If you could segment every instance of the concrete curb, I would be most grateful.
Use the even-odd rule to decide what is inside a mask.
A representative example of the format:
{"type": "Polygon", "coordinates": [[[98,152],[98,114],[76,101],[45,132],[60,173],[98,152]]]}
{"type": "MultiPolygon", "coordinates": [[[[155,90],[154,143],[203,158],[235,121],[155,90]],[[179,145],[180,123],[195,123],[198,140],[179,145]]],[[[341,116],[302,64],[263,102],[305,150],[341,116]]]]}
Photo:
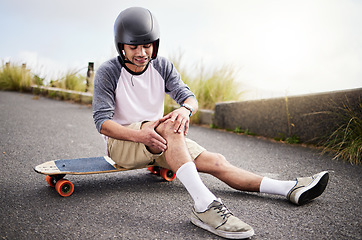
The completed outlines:
{"type": "Polygon", "coordinates": [[[92,104],[92,97],[93,97],[92,93],[88,93],[69,90],[62,89],[58,88],[39,86],[33,85],[35,86],[31,86],[31,91],[33,94],[40,95],[55,99],[64,100],[69,100],[84,104],[92,104]]]}

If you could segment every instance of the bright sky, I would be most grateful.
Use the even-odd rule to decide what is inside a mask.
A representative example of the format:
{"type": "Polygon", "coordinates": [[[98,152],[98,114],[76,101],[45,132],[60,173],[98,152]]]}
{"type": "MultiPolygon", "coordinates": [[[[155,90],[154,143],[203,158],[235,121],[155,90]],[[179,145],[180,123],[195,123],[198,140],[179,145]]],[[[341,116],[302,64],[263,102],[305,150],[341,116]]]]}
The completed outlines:
{"type": "Polygon", "coordinates": [[[64,0],[60,1],[38,0],[0,0],[0,19],[1,23],[0,60],[4,62],[26,63],[35,73],[48,78],[52,78],[69,70],[85,69],[90,61],[94,61],[96,68],[104,61],[116,55],[113,39],[113,24],[120,11],[130,6],[141,6],[150,9],[158,20],[161,30],[160,55],[171,57],[181,51],[185,65],[192,67],[201,63],[207,70],[219,65],[232,65],[239,69],[238,79],[242,90],[248,90],[248,98],[263,98],[304,94],[362,87],[362,1],[358,0],[177,0],[108,0],[104,1],[90,0],[64,0]]]}

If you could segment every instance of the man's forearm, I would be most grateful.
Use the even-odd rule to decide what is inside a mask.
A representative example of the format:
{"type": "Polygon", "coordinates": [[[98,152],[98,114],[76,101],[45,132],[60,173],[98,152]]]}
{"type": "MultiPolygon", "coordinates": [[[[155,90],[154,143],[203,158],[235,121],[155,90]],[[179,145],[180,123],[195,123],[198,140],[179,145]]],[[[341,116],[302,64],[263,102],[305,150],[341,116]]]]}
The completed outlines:
{"type": "Polygon", "coordinates": [[[101,130],[101,134],[102,134],[115,139],[135,142],[139,142],[139,137],[140,131],[138,130],[133,129],[125,127],[111,120],[106,120],[102,125],[101,130]]]}

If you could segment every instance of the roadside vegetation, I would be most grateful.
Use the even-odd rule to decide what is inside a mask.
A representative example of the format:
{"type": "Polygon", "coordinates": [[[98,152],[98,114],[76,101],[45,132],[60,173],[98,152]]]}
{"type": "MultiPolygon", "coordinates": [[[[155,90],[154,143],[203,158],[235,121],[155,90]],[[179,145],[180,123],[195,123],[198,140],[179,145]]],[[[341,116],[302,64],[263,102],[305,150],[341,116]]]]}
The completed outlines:
{"type": "Polygon", "coordinates": [[[2,64],[0,72],[0,90],[17,91],[27,91],[29,90],[31,85],[35,83],[38,79],[32,74],[30,70],[26,68],[26,65],[16,65],[8,63],[4,64],[2,64]]]}
{"type": "MultiPolygon", "coordinates": [[[[200,109],[214,110],[216,103],[228,101],[238,101],[242,100],[243,92],[239,90],[241,89],[240,83],[236,81],[236,74],[238,73],[238,69],[231,66],[224,65],[208,71],[205,70],[205,66],[200,64],[191,68],[184,67],[182,60],[182,54],[178,54],[170,58],[178,72],[180,73],[182,79],[194,93],[198,101],[200,109]]],[[[165,101],[165,114],[171,111],[176,107],[178,107],[175,101],[173,100],[166,94],[165,101]]],[[[199,112],[191,118],[192,123],[199,123],[199,112]]]]}
{"type": "MultiPolygon", "coordinates": [[[[212,110],[215,108],[215,104],[219,102],[232,101],[241,101],[243,92],[239,90],[241,89],[240,82],[237,82],[236,77],[238,69],[232,66],[224,65],[210,70],[206,70],[205,66],[201,64],[191,68],[184,67],[182,60],[184,59],[181,53],[170,58],[176,68],[181,75],[182,80],[185,82],[194,93],[199,103],[199,108],[212,110]]],[[[173,100],[169,98],[168,102],[173,100]]]]}
{"type": "Polygon", "coordinates": [[[362,156],[362,103],[360,99],[359,104],[359,111],[353,110],[350,105],[348,101],[343,108],[337,108],[335,112],[329,114],[334,114],[337,118],[341,120],[342,124],[340,124],[330,136],[328,136],[323,145],[324,148],[322,153],[332,153],[335,159],[341,159],[357,165],[361,164],[362,156]]]}
{"type": "Polygon", "coordinates": [[[33,85],[41,86],[52,87],[75,91],[84,92],[87,90],[86,80],[86,76],[79,74],[79,70],[71,70],[65,73],[63,77],[55,80],[52,80],[48,83],[44,83],[44,79],[33,73],[30,69],[26,68],[26,64],[19,65],[17,64],[7,63],[1,65],[0,72],[0,90],[17,91],[29,91],[33,85]]]}
{"type": "Polygon", "coordinates": [[[86,92],[87,87],[86,84],[86,76],[79,74],[79,70],[70,70],[64,74],[64,76],[59,79],[50,81],[50,85],[53,87],[61,88],[62,89],[70,90],[82,92],[86,92]]]}

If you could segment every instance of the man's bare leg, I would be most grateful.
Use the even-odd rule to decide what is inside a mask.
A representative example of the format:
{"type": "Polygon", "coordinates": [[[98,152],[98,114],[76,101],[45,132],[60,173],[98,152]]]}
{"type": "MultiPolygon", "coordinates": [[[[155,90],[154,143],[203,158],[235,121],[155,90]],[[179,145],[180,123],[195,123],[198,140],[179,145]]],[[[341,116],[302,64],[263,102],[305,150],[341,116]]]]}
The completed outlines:
{"type": "MultiPolygon", "coordinates": [[[[311,177],[304,178],[307,180],[300,179],[300,183],[295,180],[289,181],[278,180],[267,178],[239,168],[229,163],[221,154],[205,151],[196,158],[194,162],[198,171],[210,174],[214,176],[236,190],[258,192],[281,195],[286,197],[291,201],[299,205],[302,202],[309,200],[309,199],[304,200],[298,196],[295,199],[290,197],[291,193],[297,189],[302,193],[307,191],[311,198],[312,199],[319,196],[324,190],[328,182],[328,172],[322,172],[311,177]],[[300,184],[308,185],[301,188],[300,184]],[[308,183],[301,183],[305,181],[308,183]]],[[[177,134],[173,132],[174,124],[170,121],[166,121],[159,126],[156,130],[168,141],[168,148],[165,152],[166,159],[172,170],[176,172],[184,164],[192,161],[191,157],[188,152],[187,146],[183,134],[177,134]]]]}
{"type": "MultiPolygon", "coordinates": [[[[253,191],[258,192],[263,177],[236,167],[231,164],[220,154],[205,151],[196,158],[195,163],[198,171],[210,174],[216,177],[230,186],[235,189],[243,191],[253,191]]],[[[156,130],[160,135],[166,139],[168,148],[165,152],[166,160],[172,171],[176,173],[179,168],[184,164],[192,161],[191,157],[188,151],[184,136],[182,133],[174,133],[174,123],[170,121],[165,121],[158,126],[156,130]]],[[[149,149],[155,153],[157,153],[157,149],[149,149]]]]}
{"type": "Polygon", "coordinates": [[[238,190],[245,191],[259,192],[260,188],[260,184],[263,178],[263,177],[248,171],[239,168],[234,166],[227,161],[223,155],[206,151],[204,151],[195,159],[195,163],[199,172],[209,173],[227,184],[231,187],[238,190]]]}
{"type": "MultiPolygon", "coordinates": [[[[217,153],[213,153],[208,151],[204,151],[194,161],[198,171],[210,174],[214,176],[236,190],[255,192],[261,192],[281,195],[286,196],[296,183],[296,181],[282,181],[266,178],[256,174],[232,165],[227,161],[223,155],[217,153]]],[[[167,121],[160,125],[156,130],[159,134],[167,140],[168,149],[165,152],[166,160],[172,170],[175,172],[184,164],[192,161],[188,151],[184,136],[183,134],[177,134],[173,131],[175,122],[167,121]]]]}
{"type": "Polygon", "coordinates": [[[297,186],[298,182],[296,180],[288,181],[272,179],[258,175],[236,167],[231,164],[220,154],[204,151],[201,155],[194,160],[197,167],[198,171],[208,173],[216,177],[227,184],[231,187],[238,190],[244,191],[259,192],[284,196],[292,202],[298,205],[302,204],[317,197],[322,194],[328,182],[328,172],[322,172],[311,177],[304,178],[304,180],[300,179],[299,185],[303,186],[297,186]],[[291,193],[297,189],[302,193],[309,192],[303,197],[292,198],[291,193]]]}
{"type": "Polygon", "coordinates": [[[195,163],[197,167],[198,171],[211,174],[227,184],[231,187],[237,190],[243,191],[256,192],[261,192],[265,193],[281,195],[286,197],[291,189],[296,185],[296,181],[283,181],[271,179],[257,175],[257,174],[247,171],[232,165],[220,154],[204,151],[200,156],[196,158],[195,163]]]}

